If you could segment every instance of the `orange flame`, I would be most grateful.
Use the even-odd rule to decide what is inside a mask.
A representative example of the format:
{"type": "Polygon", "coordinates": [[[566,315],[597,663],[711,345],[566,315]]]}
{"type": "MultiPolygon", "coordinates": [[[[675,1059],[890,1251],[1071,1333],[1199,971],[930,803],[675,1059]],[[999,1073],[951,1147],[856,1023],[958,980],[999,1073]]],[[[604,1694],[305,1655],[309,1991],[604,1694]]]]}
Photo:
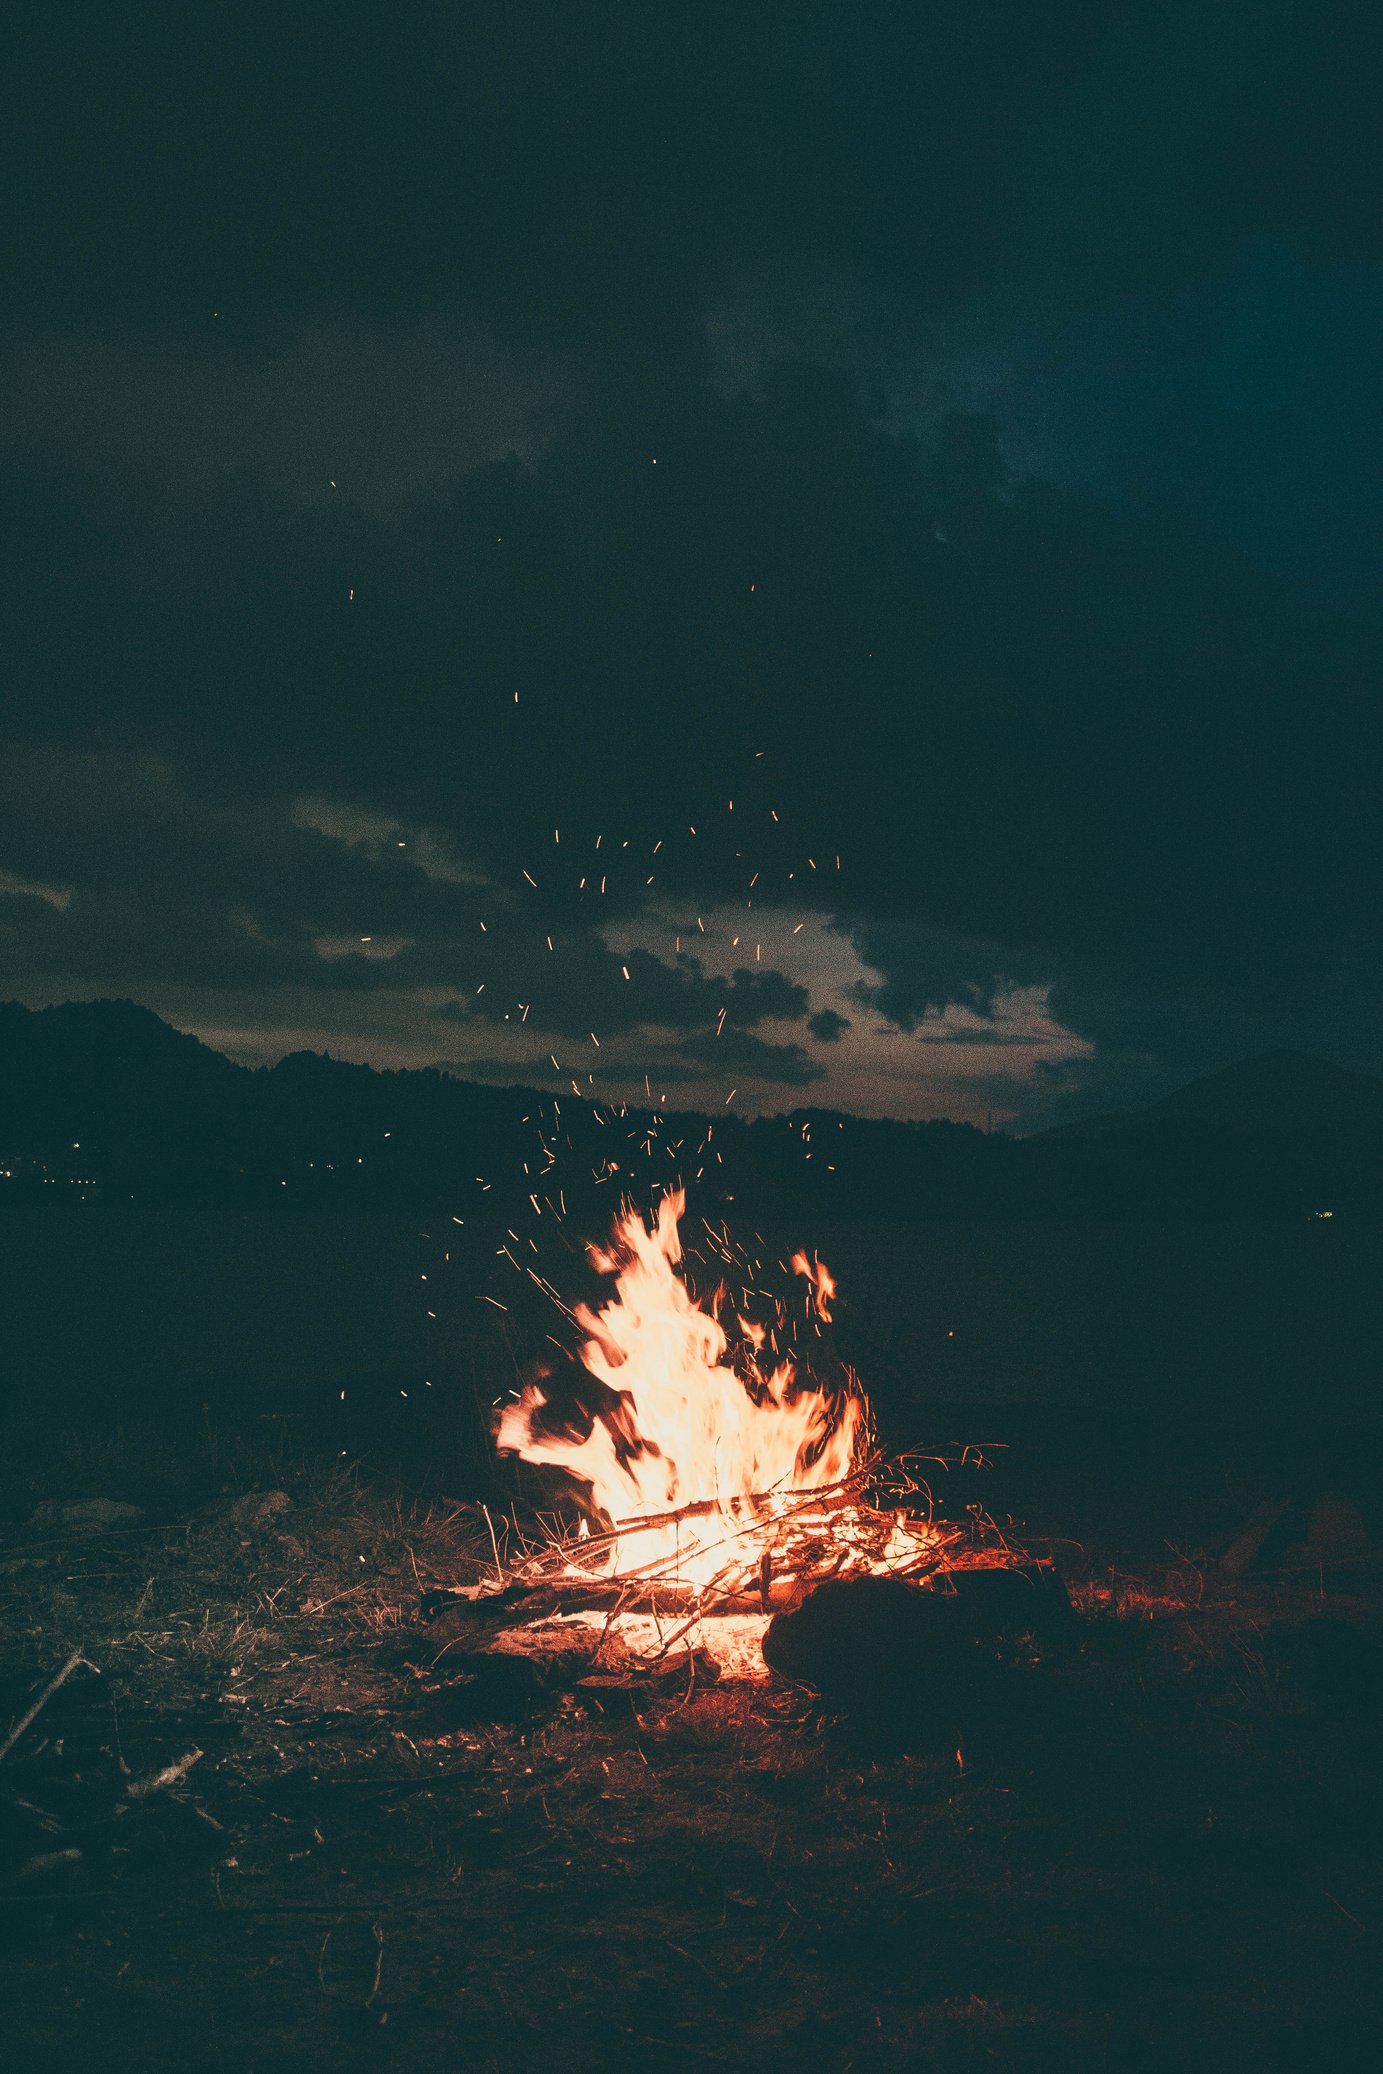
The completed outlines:
{"type": "MultiPolygon", "coordinates": [[[[631,1210],[617,1220],[611,1250],[590,1249],[593,1265],[615,1278],[615,1295],[597,1313],[580,1304],[572,1314],[586,1335],[579,1358],[605,1390],[585,1437],[543,1430],[548,1394],[534,1383],[500,1417],[496,1445],[531,1462],[556,1465],[589,1486],[592,1509],[614,1525],[607,1574],[652,1576],[669,1572],[679,1583],[703,1585],[718,1581],[735,1562],[733,1543],[747,1517],[770,1517],[784,1509],[791,1494],[823,1489],[849,1476],[867,1428],[867,1407],[854,1386],[830,1395],[800,1376],[793,1360],[763,1361],[767,1330],[742,1318],[733,1366],[727,1333],[715,1313],[697,1305],[677,1269],[683,1255],[678,1230],[686,1199],[680,1190],[662,1198],[652,1230],[631,1210]],[[619,1526],[692,1506],[697,1515],[620,1536],[619,1526]]],[[[791,1264],[809,1279],[811,1306],[827,1321],[836,1284],[823,1264],[798,1254],[791,1264]]]]}

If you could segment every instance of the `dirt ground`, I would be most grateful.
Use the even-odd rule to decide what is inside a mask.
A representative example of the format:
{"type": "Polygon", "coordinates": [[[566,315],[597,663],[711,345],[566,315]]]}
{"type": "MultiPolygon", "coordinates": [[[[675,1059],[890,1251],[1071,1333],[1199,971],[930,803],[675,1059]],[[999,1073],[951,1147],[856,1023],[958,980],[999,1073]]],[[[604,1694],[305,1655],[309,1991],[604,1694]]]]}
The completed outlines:
{"type": "Polygon", "coordinates": [[[1335,2065],[1373,2035],[1380,1913],[1377,1728],[1383,1668],[1383,1603],[1371,1561],[1230,1576],[1216,1562],[1242,1517],[1179,1523],[1175,1550],[1150,1530],[1145,1551],[1062,1544],[1079,1620],[1068,1644],[1010,1650],[969,1696],[935,1697],[913,1717],[832,1714],[802,1688],[717,1682],[685,1656],[646,1681],[495,1686],[458,1672],[446,1630],[419,1618],[423,1588],[472,1578],[493,1557],[474,1509],[419,1499],[340,1465],[217,1463],[219,1489],[193,1508],[123,1519],[50,1507],[11,1529],[0,1559],[1,1723],[16,1722],[75,1651],[82,1658],[0,1762],[0,1884],[11,2066],[275,2074],[282,2069],[776,2068],[1257,2069],[1335,2065]]]}

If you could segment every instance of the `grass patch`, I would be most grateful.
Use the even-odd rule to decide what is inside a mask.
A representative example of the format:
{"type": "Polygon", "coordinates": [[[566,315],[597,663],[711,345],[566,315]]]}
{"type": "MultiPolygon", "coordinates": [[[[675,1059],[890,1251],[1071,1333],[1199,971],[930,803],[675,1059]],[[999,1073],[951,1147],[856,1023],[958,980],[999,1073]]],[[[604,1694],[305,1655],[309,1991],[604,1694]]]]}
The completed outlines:
{"type": "Polygon", "coordinates": [[[0,1769],[3,1919],[16,2065],[161,2070],[462,2066],[470,2070],[674,2066],[1126,2069],[1322,2065],[1366,2037],[1379,1907],[1373,1724],[1383,1650],[1376,1599],[1318,1581],[1227,1588],[1198,1545],[1111,1564],[1092,1547],[1070,1557],[1081,1632],[1071,1648],[1021,1666],[957,1744],[830,1716],[798,1689],[677,1681],[517,1695],[509,1719],[489,1718],[417,1613],[421,1591],[493,1568],[489,1531],[479,1511],[288,1447],[216,1442],[182,1464],[108,1452],[50,1498],[125,1497],[151,1510],[117,1529],[11,1530],[0,1564],[7,1715],[76,1648],[90,1662],[56,1693],[0,1769]],[[167,1787],[130,1792],[195,1749],[201,1755],[167,1787]]]}

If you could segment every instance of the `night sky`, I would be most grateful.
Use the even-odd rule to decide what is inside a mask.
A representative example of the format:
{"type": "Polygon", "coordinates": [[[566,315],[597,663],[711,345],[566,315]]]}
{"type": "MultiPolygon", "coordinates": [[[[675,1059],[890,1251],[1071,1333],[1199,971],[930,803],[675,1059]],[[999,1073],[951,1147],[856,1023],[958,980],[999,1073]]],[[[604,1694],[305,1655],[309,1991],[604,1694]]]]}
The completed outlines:
{"type": "Polygon", "coordinates": [[[910,9],[680,4],[362,8],[36,10],[8,52],[0,340],[6,557],[0,745],[0,992],[30,1003],[129,996],[249,1063],[307,1046],[383,1066],[446,1063],[463,1076],[691,1106],[1047,1121],[1147,1099],[1196,1074],[1280,1044],[1383,1070],[1379,943],[1383,256],[1375,4],[924,0],[910,9]]]}

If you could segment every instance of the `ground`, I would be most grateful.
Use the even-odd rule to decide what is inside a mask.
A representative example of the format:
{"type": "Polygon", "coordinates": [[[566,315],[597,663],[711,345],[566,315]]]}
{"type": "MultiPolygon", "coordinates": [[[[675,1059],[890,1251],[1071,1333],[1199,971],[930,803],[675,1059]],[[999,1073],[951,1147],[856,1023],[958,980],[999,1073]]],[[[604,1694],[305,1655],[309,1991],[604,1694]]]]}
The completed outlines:
{"type": "MultiPolygon", "coordinates": [[[[1369,2037],[1380,1912],[1375,1739],[1383,1618],[1370,1564],[1230,1576],[1215,1557],[1246,1511],[1144,1534],[1144,1549],[1060,1542],[1080,1620],[1069,1644],[1012,1650],[977,1697],[904,1720],[832,1713],[801,1688],[714,1682],[686,1658],[657,1680],[494,1692],[458,1674],[446,1629],[420,1619],[422,1589],[473,1575],[492,1556],[478,1512],[344,1466],[210,1450],[210,1495],[131,1518],[26,1511],[0,1563],[7,1690],[0,1719],[16,1719],[75,1649],[84,1657],[0,1763],[4,1914],[14,2066],[269,2073],[300,2067],[507,2070],[711,2065],[734,2068],[1295,2068],[1334,2065],[1369,2037]]],[[[119,1449],[105,1449],[106,1496],[118,1498],[119,1449]]]]}

